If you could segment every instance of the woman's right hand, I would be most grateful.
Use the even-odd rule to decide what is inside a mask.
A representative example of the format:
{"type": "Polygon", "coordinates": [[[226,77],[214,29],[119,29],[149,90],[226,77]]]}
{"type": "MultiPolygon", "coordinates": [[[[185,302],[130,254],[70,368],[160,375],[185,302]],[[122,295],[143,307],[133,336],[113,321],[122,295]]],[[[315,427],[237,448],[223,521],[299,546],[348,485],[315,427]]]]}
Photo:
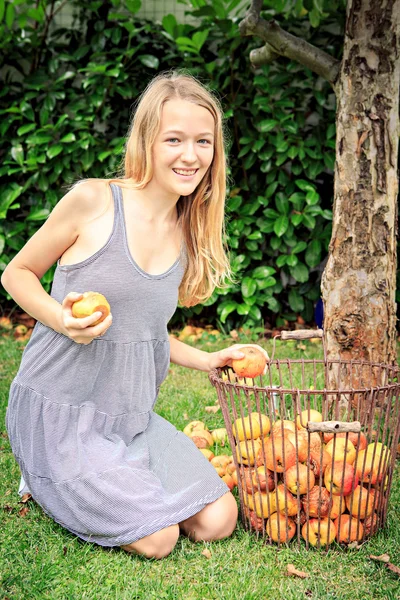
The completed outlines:
{"type": "Polygon", "coordinates": [[[87,317],[81,318],[76,318],[72,316],[72,305],[78,300],[82,298],[83,294],[74,292],[70,292],[64,299],[61,306],[61,323],[60,332],[79,344],[88,345],[96,338],[105,334],[112,323],[112,316],[110,313],[103,321],[97,325],[92,325],[102,316],[102,312],[96,312],[87,317]]]}

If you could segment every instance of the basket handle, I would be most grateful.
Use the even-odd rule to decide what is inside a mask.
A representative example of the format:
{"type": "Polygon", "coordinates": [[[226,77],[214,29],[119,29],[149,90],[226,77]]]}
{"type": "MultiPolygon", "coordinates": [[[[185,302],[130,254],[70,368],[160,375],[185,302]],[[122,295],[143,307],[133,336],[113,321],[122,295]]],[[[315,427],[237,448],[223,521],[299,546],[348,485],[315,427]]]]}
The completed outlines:
{"type": "Polygon", "coordinates": [[[283,331],[279,334],[282,340],[303,340],[307,339],[318,338],[323,339],[323,329],[309,330],[306,329],[304,330],[283,331]]]}
{"type": "Polygon", "coordinates": [[[324,341],[323,330],[321,329],[307,329],[303,330],[283,331],[273,337],[273,346],[272,355],[270,359],[270,363],[274,360],[276,347],[276,339],[280,338],[283,340],[304,340],[308,339],[317,338],[322,339],[323,350],[324,356],[324,361],[326,364],[326,350],[324,341]]]}
{"type": "Polygon", "coordinates": [[[361,431],[361,424],[359,421],[351,422],[329,421],[319,422],[314,422],[310,421],[306,423],[306,428],[310,433],[314,432],[335,433],[349,432],[360,433],[361,431]]]}

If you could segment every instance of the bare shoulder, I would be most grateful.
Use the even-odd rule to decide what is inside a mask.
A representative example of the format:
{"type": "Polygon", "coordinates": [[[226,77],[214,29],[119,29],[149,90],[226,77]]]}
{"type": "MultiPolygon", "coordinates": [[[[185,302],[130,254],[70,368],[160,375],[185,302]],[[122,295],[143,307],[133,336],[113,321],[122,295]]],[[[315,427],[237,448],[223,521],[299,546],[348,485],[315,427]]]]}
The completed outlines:
{"type": "Polygon", "coordinates": [[[96,218],[105,212],[110,205],[111,201],[111,190],[107,179],[88,179],[76,183],[61,199],[54,210],[59,213],[64,213],[73,214],[76,219],[81,222],[89,221],[96,218]]]}

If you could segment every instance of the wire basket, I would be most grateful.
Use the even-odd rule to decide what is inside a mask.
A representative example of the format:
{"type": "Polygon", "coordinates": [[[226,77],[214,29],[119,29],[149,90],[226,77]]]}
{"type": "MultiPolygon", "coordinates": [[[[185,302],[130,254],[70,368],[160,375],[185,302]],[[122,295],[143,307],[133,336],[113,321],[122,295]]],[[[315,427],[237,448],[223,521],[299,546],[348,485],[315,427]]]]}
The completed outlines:
{"type": "Polygon", "coordinates": [[[306,546],[327,547],[333,542],[358,545],[382,528],[386,520],[388,503],[400,432],[399,370],[397,366],[359,361],[328,360],[321,330],[282,331],[279,337],[283,340],[303,340],[317,337],[322,339],[324,359],[274,360],[275,346],[265,374],[252,380],[239,379],[231,368],[211,370],[209,377],[216,389],[221,407],[237,473],[241,518],[245,527],[270,542],[280,545],[296,539],[299,545],[304,542],[306,546]],[[328,384],[333,377],[336,389],[328,389],[328,384]]]}

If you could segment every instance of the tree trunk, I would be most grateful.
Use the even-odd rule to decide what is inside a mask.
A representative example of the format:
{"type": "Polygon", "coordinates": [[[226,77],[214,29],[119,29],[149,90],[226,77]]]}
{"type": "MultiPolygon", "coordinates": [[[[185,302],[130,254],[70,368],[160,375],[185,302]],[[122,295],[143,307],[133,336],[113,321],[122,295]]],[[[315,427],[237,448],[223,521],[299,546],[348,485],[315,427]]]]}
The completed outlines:
{"type": "MultiPolygon", "coordinates": [[[[398,182],[397,177],[399,127],[400,31],[400,0],[349,0],[348,6],[343,58],[337,86],[337,131],[333,226],[328,261],[323,275],[322,288],[325,315],[324,324],[328,359],[355,360],[389,364],[396,363],[396,251],[398,182]]],[[[379,369],[354,369],[338,366],[329,370],[327,386],[331,389],[384,385],[379,369]]]]}

